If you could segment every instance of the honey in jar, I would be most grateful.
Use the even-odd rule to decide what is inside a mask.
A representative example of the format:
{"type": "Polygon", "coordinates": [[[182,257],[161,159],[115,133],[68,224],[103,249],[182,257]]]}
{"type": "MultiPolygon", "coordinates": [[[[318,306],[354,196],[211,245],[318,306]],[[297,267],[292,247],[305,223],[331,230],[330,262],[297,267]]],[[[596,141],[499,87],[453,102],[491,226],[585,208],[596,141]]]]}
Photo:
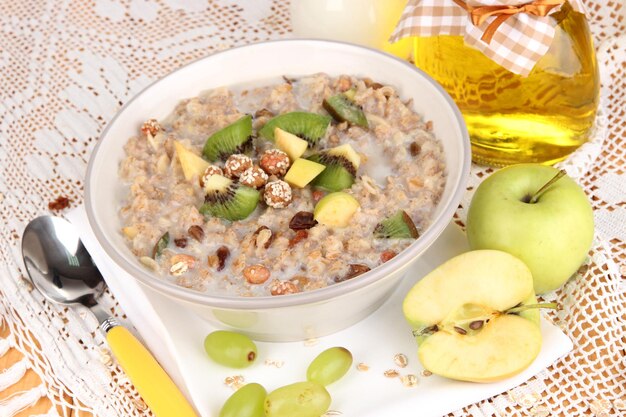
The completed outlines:
{"type": "Polygon", "coordinates": [[[569,3],[565,2],[559,11],[549,17],[556,20],[556,32],[548,52],[540,59],[527,77],[510,72],[488,58],[481,52],[465,45],[462,37],[445,35],[415,38],[415,64],[432,76],[448,91],[463,113],[471,137],[473,158],[476,163],[499,166],[525,162],[535,162],[553,164],[565,158],[587,140],[593,126],[599,101],[599,80],[592,40],[585,15],[573,10],[569,3]]]}

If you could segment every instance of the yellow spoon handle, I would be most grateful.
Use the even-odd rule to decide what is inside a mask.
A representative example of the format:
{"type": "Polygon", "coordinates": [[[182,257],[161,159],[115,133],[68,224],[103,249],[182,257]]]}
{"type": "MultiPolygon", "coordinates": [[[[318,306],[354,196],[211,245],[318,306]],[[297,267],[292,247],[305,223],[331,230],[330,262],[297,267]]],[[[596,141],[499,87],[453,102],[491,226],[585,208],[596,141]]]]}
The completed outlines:
{"type": "Polygon", "coordinates": [[[106,334],[107,341],[118,362],[143,399],[150,408],[156,417],[197,417],[196,413],[177,387],[151,354],[127,329],[121,326],[114,326],[106,334]]]}

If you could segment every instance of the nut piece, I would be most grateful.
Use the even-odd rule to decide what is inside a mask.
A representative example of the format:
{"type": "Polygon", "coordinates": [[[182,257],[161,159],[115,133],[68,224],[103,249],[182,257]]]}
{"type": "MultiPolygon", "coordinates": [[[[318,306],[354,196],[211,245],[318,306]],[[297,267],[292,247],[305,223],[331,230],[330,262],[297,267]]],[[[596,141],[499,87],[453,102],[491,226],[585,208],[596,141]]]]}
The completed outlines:
{"type": "Polygon", "coordinates": [[[269,279],[270,273],[269,269],[262,265],[258,264],[254,265],[248,266],[243,270],[244,277],[248,283],[253,284],[261,284],[265,282],[269,279]]]}
{"type": "Polygon", "coordinates": [[[285,208],[291,203],[292,199],[292,192],[291,188],[287,182],[280,180],[269,182],[266,186],[263,194],[264,200],[268,206],[275,208],[285,208]]]}
{"type": "Polygon", "coordinates": [[[204,235],[204,231],[202,227],[198,225],[192,225],[188,230],[189,235],[199,242],[203,239],[204,235]]]}
{"type": "Polygon", "coordinates": [[[260,167],[269,175],[284,176],[288,169],[290,165],[290,161],[288,155],[284,152],[277,149],[271,149],[264,152],[261,157],[259,163],[260,167]]]}
{"type": "Polygon", "coordinates": [[[194,268],[196,262],[195,258],[189,255],[183,254],[179,254],[172,256],[170,260],[171,264],[170,273],[175,276],[181,275],[185,273],[190,269],[194,268]]]}
{"type": "Polygon", "coordinates": [[[270,284],[270,291],[271,295],[276,296],[281,295],[292,294],[300,292],[297,286],[293,282],[287,281],[282,281],[274,279],[270,284]]]}
{"type": "Polygon", "coordinates": [[[140,130],[145,135],[149,134],[153,136],[155,136],[156,135],[158,131],[162,130],[162,128],[156,119],[150,119],[143,123],[143,124],[140,130]]]}
{"type": "Polygon", "coordinates": [[[229,156],[225,163],[224,168],[224,172],[227,177],[232,178],[239,178],[242,173],[253,166],[253,162],[251,158],[243,154],[234,154],[229,156]]]}
{"type": "Polygon", "coordinates": [[[395,252],[390,250],[385,250],[387,251],[382,252],[380,258],[381,262],[383,263],[387,262],[396,256],[396,254],[395,252]]]}
{"type": "Polygon", "coordinates": [[[200,178],[200,184],[203,188],[205,186],[204,185],[208,180],[210,176],[215,175],[224,175],[223,169],[218,166],[213,165],[209,165],[206,169],[203,174],[200,178]]]}
{"type": "Polygon", "coordinates": [[[253,237],[254,238],[256,247],[258,248],[262,247],[266,249],[270,246],[273,241],[274,237],[272,231],[266,226],[261,226],[254,232],[253,237]]]}
{"type": "Polygon", "coordinates": [[[311,228],[315,226],[318,222],[314,218],[314,214],[310,212],[302,211],[298,211],[292,218],[289,223],[289,228],[293,230],[306,230],[311,228]]]}
{"type": "Polygon", "coordinates": [[[220,271],[224,269],[226,262],[230,255],[230,250],[225,246],[221,246],[221,247],[217,249],[216,253],[217,259],[218,257],[217,271],[220,271]]]}
{"type": "Polygon", "coordinates": [[[301,241],[307,238],[308,238],[308,232],[305,230],[298,230],[293,238],[289,240],[288,247],[291,248],[297,244],[301,241]]]}
{"type": "Polygon", "coordinates": [[[258,189],[262,187],[267,183],[269,177],[259,166],[255,165],[252,167],[247,169],[241,174],[240,179],[240,183],[246,186],[258,189]]]}

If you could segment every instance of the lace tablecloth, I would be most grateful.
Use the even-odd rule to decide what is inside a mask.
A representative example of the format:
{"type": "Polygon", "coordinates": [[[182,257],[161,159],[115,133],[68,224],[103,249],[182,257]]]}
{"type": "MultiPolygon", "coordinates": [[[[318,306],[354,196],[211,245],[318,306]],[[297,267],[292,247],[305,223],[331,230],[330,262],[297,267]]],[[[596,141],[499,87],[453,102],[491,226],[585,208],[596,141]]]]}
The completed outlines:
{"type": "MultiPolygon", "coordinates": [[[[29,219],[50,212],[59,197],[68,197],[71,207],[81,202],[86,164],[100,132],[122,105],[150,82],[194,59],[231,46],[290,36],[288,3],[277,0],[56,0],[0,1],[0,231],[0,312],[4,327],[0,327],[0,358],[18,350],[24,357],[0,373],[0,416],[11,416],[45,396],[53,403],[47,416],[94,414],[98,416],[142,416],[151,414],[109,354],[102,334],[84,323],[84,310],[72,310],[47,303],[27,282],[20,254],[20,236],[29,219]],[[6,395],[29,369],[41,377],[42,384],[26,391],[6,395]]],[[[565,287],[547,297],[561,302],[563,310],[549,315],[574,341],[575,351],[519,388],[454,413],[458,416],[626,416],[626,295],[624,277],[626,270],[626,54],[625,6],[618,0],[586,0],[603,80],[603,109],[593,139],[563,164],[588,192],[595,209],[597,237],[588,261],[565,287]]],[[[490,170],[474,166],[468,193],[457,213],[457,221],[462,224],[473,189],[490,170]]],[[[112,294],[105,294],[102,303],[124,322],[125,318],[112,294]]]]}

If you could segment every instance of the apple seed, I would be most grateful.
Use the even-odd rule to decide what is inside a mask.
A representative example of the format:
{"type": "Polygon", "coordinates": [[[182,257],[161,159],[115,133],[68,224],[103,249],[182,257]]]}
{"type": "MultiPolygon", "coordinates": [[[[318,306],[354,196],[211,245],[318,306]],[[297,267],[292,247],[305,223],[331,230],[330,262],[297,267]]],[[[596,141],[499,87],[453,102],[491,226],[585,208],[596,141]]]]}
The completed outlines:
{"type": "Polygon", "coordinates": [[[462,335],[467,335],[467,331],[461,327],[455,326],[454,329],[456,332],[462,335]]]}
{"type": "Polygon", "coordinates": [[[469,324],[469,328],[473,330],[477,330],[483,327],[484,323],[484,321],[480,320],[475,320],[477,321],[473,321],[469,324]]]}

